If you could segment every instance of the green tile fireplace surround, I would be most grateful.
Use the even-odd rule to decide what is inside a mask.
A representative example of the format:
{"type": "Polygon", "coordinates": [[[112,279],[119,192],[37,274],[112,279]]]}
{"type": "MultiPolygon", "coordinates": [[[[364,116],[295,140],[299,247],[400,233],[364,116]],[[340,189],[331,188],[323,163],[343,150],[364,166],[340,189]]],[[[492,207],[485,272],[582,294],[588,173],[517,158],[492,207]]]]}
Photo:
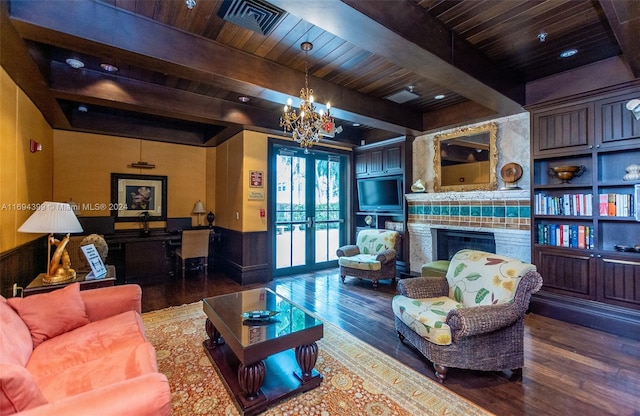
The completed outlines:
{"type": "Polygon", "coordinates": [[[483,191],[432,193],[415,193],[406,195],[408,206],[408,228],[410,235],[410,262],[412,271],[419,272],[422,264],[437,259],[435,242],[437,230],[456,230],[468,232],[493,233],[495,240],[497,253],[522,259],[524,261],[530,261],[531,249],[531,211],[530,194],[528,190],[513,190],[511,191],[483,191]]]}

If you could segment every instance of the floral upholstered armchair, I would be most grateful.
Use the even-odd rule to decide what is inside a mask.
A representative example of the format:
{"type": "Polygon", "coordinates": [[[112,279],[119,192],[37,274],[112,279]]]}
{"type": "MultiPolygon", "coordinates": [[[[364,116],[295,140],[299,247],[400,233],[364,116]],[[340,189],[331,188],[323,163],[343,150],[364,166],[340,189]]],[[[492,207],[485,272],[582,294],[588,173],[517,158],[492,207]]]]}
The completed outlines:
{"type": "Polygon", "coordinates": [[[407,341],[419,350],[433,365],[437,379],[443,383],[449,367],[486,371],[498,371],[509,369],[520,375],[524,364],[524,318],[532,294],[542,287],[542,278],[534,265],[496,254],[466,249],[458,252],[453,256],[445,276],[425,276],[398,281],[398,293],[391,302],[395,320],[395,327],[402,341],[407,341]]]}
{"type": "Polygon", "coordinates": [[[396,277],[396,258],[400,240],[400,235],[397,231],[376,229],[366,229],[358,232],[355,245],[347,245],[339,248],[337,252],[340,276],[344,284],[346,275],[352,276],[362,279],[368,279],[373,281],[373,287],[377,289],[379,280],[391,279],[393,281],[396,277]]]}

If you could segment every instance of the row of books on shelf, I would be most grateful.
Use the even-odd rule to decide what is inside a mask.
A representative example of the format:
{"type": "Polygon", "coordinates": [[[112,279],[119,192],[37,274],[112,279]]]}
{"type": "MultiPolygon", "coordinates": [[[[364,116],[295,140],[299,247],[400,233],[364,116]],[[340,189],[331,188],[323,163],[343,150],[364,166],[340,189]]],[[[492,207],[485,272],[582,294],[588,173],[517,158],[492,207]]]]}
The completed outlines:
{"type": "Polygon", "coordinates": [[[590,249],[594,249],[594,232],[592,226],[580,225],[556,224],[537,224],[537,242],[538,244],[562,247],[568,247],[590,249]]]}
{"type": "Polygon", "coordinates": [[[633,211],[633,198],[631,194],[620,194],[611,193],[607,194],[599,194],[599,212],[600,216],[616,216],[627,217],[632,215],[633,211]]]}
{"type": "Polygon", "coordinates": [[[592,211],[593,203],[593,194],[565,194],[561,196],[552,196],[541,194],[536,194],[534,201],[535,203],[534,208],[536,215],[556,215],[579,216],[589,216],[593,215],[592,211]]]}
{"type": "MultiPolygon", "coordinates": [[[[551,196],[543,194],[536,194],[534,198],[534,210],[536,215],[554,215],[577,216],[593,216],[593,194],[566,194],[559,196],[551,196]]],[[[634,199],[632,194],[626,194],[608,193],[608,194],[598,194],[598,210],[600,216],[630,217],[634,212],[634,199]]]]}

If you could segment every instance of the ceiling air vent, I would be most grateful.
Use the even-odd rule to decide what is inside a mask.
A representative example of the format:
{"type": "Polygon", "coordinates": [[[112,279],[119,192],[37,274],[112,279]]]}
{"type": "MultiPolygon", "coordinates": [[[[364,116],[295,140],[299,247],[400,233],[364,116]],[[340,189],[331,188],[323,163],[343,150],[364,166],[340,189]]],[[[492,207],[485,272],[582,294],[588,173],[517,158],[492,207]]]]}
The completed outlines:
{"type": "Polygon", "coordinates": [[[218,14],[223,19],[263,35],[267,35],[284,16],[285,11],[266,2],[259,0],[225,0],[222,5],[218,14]]]}
{"type": "Polygon", "coordinates": [[[389,100],[397,103],[400,104],[407,102],[420,97],[420,96],[411,91],[407,90],[402,90],[396,93],[383,97],[389,100]]]}

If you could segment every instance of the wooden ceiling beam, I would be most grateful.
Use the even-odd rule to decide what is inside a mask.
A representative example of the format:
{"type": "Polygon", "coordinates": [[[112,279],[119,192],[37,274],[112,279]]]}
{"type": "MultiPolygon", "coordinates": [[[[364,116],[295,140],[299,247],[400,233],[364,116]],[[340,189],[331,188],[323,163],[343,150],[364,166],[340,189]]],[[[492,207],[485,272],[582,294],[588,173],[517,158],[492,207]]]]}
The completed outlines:
{"type": "Polygon", "coordinates": [[[51,125],[56,125],[69,129],[70,125],[60,106],[49,92],[46,81],[43,77],[37,65],[31,57],[23,40],[16,31],[10,21],[5,2],[0,2],[0,64],[14,81],[36,105],[41,111],[47,122],[51,125]]]}
{"type": "Polygon", "coordinates": [[[225,125],[258,126],[279,130],[278,121],[270,112],[239,103],[235,103],[199,94],[106,74],[88,69],[74,70],[65,64],[53,63],[51,67],[51,90],[56,98],[132,111],[200,123],[225,125]]]}
{"type": "Polygon", "coordinates": [[[636,1],[624,1],[598,0],[601,6],[609,24],[628,63],[634,77],[640,78],[640,43],[639,39],[640,33],[640,4],[636,1]]]}
{"type": "MultiPolygon", "coordinates": [[[[116,56],[128,63],[178,77],[209,84],[246,95],[262,98],[283,105],[289,97],[298,95],[300,86],[304,84],[304,74],[284,66],[234,49],[209,39],[184,32],[103,3],[86,1],[67,1],[62,8],[55,2],[44,1],[40,2],[12,2],[11,21],[23,37],[36,41],[78,51],[96,56],[116,56]]],[[[310,77],[310,83],[316,92],[316,102],[331,101],[334,105],[332,112],[336,118],[364,124],[402,134],[416,134],[422,131],[422,114],[383,99],[376,99],[322,80],[310,77]]]]}
{"type": "Polygon", "coordinates": [[[466,43],[458,39],[438,21],[430,16],[418,5],[410,0],[376,1],[348,0],[326,0],[311,2],[296,0],[270,0],[271,3],[361,48],[387,59],[392,62],[486,107],[500,115],[514,114],[523,111],[522,106],[525,100],[525,85],[523,81],[514,79],[466,43]]]}

